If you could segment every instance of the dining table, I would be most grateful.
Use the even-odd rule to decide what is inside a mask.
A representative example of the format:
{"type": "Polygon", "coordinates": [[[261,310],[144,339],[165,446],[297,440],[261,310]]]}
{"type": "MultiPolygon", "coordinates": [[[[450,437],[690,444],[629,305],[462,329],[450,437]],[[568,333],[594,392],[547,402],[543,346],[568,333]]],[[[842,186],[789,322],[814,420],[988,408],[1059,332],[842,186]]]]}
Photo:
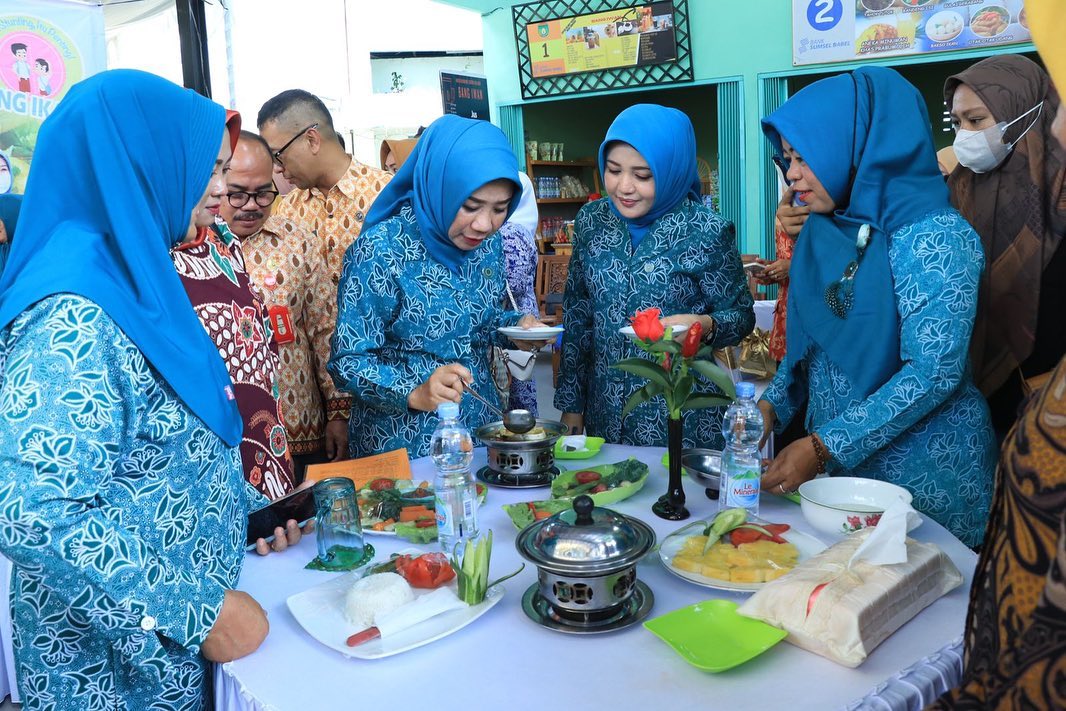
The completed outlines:
{"type": "MultiPolygon", "coordinates": [[[[522,594],[537,581],[537,569],[531,565],[505,583],[502,600],[465,628],[409,651],[378,659],[350,658],[308,635],[287,607],[287,599],[347,573],[323,572],[304,567],[317,555],[314,535],[280,554],[247,556],[238,587],[253,596],[269,614],[270,633],[255,653],[215,668],[215,706],[222,711],[304,711],[335,708],[394,709],[402,708],[543,710],[547,705],[605,709],[705,708],[728,709],[919,709],[959,682],[962,670],[961,642],[976,555],[935,521],[923,516],[924,522],[910,534],[913,539],[938,545],[964,575],[964,583],[933,603],[875,648],[860,666],[851,669],[783,641],[745,664],[715,674],[695,668],[639,623],[610,633],[575,634],[546,629],[528,618],[521,607],[522,594]]],[[[697,482],[686,478],[684,486],[691,519],[679,522],[656,518],[650,507],[668,487],[663,448],[605,444],[593,459],[555,461],[567,469],[613,463],[634,457],[650,466],[646,483],[636,494],[609,507],[649,524],[659,540],[695,520],[710,520],[720,508],[697,482]]],[[[517,532],[502,505],[549,498],[548,488],[492,488],[479,512],[479,530],[494,531],[490,579],[515,571],[523,562],[514,544],[517,532]]],[[[748,594],[704,587],[675,576],[652,550],[637,566],[637,576],[655,595],[648,619],[706,600],[723,599],[741,603],[748,594]]],[[[758,516],[768,521],[787,523],[831,546],[839,537],[814,531],[794,501],[763,493],[758,516]]],[[[415,546],[402,538],[366,533],[379,561],[402,549],[437,550],[435,543],[415,546]]],[[[411,462],[414,481],[433,481],[433,462],[424,457],[411,462]]],[[[474,452],[474,472],[485,464],[485,450],[474,452]]]]}

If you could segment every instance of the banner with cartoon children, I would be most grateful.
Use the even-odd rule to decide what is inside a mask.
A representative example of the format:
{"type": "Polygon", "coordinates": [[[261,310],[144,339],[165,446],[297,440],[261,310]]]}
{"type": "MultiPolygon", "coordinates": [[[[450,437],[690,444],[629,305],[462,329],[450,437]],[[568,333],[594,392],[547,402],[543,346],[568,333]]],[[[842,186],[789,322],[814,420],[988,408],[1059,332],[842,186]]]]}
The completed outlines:
{"type": "Polygon", "coordinates": [[[73,84],[90,75],[106,68],[106,51],[102,8],[97,4],[56,0],[0,0],[0,193],[23,192],[40,125],[73,84]]]}

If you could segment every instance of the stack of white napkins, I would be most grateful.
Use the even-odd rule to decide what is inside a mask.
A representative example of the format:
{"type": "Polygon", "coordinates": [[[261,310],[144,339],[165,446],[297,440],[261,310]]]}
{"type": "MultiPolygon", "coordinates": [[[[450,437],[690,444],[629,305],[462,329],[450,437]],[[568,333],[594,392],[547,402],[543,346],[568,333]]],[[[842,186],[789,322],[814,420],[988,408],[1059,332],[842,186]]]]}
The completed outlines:
{"type": "Polygon", "coordinates": [[[380,631],[381,637],[388,637],[418,624],[435,616],[451,610],[460,609],[467,606],[450,587],[442,587],[417,597],[412,601],[375,618],[375,625],[380,631]]]}
{"type": "Polygon", "coordinates": [[[562,447],[564,451],[570,452],[585,451],[587,447],[587,435],[570,435],[562,437],[562,447]]]}
{"type": "Polygon", "coordinates": [[[962,583],[963,577],[948,557],[937,546],[908,539],[905,534],[920,524],[921,519],[909,504],[900,501],[887,509],[876,527],[853,534],[820,554],[801,563],[785,576],[768,583],[737,610],[740,614],[764,621],[787,631],[789,642],[849,667],[859,666],[874,648],[935,600],[962,583]]]}

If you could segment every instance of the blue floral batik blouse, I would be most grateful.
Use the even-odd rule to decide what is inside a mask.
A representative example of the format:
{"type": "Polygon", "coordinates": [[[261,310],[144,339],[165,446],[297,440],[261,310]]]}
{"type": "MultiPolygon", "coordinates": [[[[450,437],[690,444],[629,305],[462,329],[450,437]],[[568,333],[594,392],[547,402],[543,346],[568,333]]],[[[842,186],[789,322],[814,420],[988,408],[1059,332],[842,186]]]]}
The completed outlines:
{"type": "Polygon", "coordinates": [[[981,544],[989,511],[996,454],[986,403],[972,382],[967,350],[975,316],[978,280],[985,260],[978,236],[955,210],[937,212],[896,231],[890,239],[889,256],[900,328],[901,369],[865,400],[855,396],[850,381],[816,344],[795,371],[786,357],[763,398],[774,406],[780,428],[789,422],[803,403],[798,393],[808,393],[807,430],[818,433],[832,456],[829,474],[871,477],[903,486],[914,495],[913,507],[937,520],[971,548],[981,544]]]}
{"type": "MultiPolygon", "coordinates": [[[[454,273],[428,254],[412,210],[407,204],[394,216],[366,231],[347,251],[338,292],[338,319],[328,368],[338,388],[355,396],[348,428],[350,455],[361,456],[406,447],[412,458],[428,455],[430,438],[437,423],[436,414],[411,410],[407,404],[408,395],[441,366],[457,362],[471,371],[474,389],[485,398],[497,399],[489,367],[490,346],[504,344],[496,328],[516,325],[522,314],[502,309],[506,276],[500,236],[495,234],[471,252],[454,273]]],[[[478,401],[465,397],[461,405],[461,416],[469,429],[500,419],[478,401]]]]}
{"type": "Polygon", "coordinates": [[[245,485],[237,448],[229,448],[185,406],[106,313],[85,298],[64,293],[42,299],[18,316],[0,337],[0,549],[14,564],[11,596],[17,677],[25,709],[187,710],[203,708],[210,677],[200,647],[219,614],[226,590],[235,587],[242,563],[248,496],[263,498],[245,485]]]}
{"type": "MultiPolygon", "coordinates": [[[[687,199],[654,223],[636,248],[625,223],[611,211],[607,198],[583,206],[577,217],[573,255],[570,262],[564,305],[564,336],[555,405],[562,412],[584,413],[586,433],[614,442],[640,446],[665,446],[667,435],[666,412],[661,397],[639,406],[624,419],[620,416],[627,398],[645,383],[642,379],[609,367],[612,363],[644,353],[619,331],[636,311],[658,306],[664,316],[690,313],[710,315],[716,324],[712,345],[722,347],[738,344],[754,327],[753,299],[739,258],[733,225],[695,200],[687,199]]],[[[684,413],[684,446],[721,448],[724,444],[721,429],[724,407],[684,413]]],[[[714,386],[699,375],[701,389],[714,390],[714,386]]]]}

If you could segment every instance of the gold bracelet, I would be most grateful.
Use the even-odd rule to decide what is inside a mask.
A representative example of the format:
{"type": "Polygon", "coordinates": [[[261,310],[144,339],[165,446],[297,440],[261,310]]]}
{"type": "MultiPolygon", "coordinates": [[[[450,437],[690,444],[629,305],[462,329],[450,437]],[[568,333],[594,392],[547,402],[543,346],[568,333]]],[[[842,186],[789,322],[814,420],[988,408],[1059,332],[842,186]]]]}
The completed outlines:
{"type": "Polygon", "coordinates": [[[817,467],[817,473],[821,474],[826,472],[827,465],[831,458],[829,451],[816,433],[812,433],[809,437],[811,441],[818,462],[817,467]]]}

